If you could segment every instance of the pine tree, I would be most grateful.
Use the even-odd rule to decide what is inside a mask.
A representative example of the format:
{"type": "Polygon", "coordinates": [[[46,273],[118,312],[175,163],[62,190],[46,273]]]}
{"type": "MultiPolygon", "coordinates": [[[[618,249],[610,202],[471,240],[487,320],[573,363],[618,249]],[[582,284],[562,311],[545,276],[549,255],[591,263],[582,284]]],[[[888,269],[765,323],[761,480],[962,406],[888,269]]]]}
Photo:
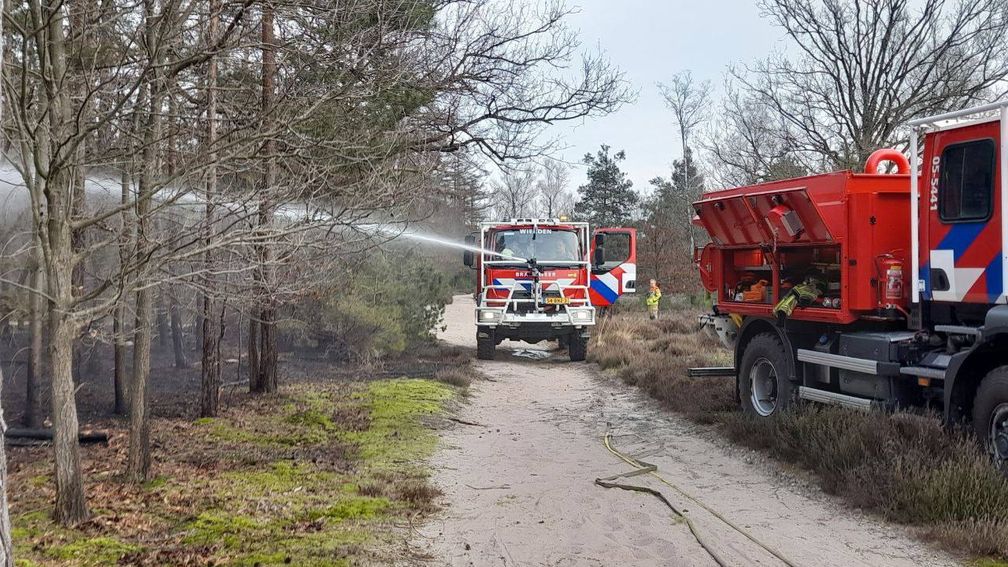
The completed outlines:
{"type": "Polygon", "coordinates": [[[588,182],[578,188],[580,199],[575,208],[575,214],[579,219],[586,220],[596,227],[625,225],[631,222],[640,202],[640,197],[633,189],[633,183],[619,167],[619,162],[625,160],[625,152],[621,150],[610,155],[610,146],[603,145],[596,155],[586,154],[582,162],[587,165],[588,182]]]}

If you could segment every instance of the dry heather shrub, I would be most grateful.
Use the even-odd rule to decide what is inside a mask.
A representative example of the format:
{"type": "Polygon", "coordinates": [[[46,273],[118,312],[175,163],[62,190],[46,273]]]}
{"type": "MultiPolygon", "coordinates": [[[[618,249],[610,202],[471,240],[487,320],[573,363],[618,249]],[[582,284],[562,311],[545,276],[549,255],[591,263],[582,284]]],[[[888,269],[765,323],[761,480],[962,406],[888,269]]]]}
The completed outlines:
{"type": "Polygon", "coordinates": [[[475,370],[467,361],[467,365],[438,369],[434,374],[434,379],[443,383],[462,388],[468,387],[472,382],[476,374],[475,370]]]}
{"type": "MultiPolygon", "coordinates": [[[[922,539],[940,544],[943,548],[974,557],[1008,557],[1008,526],[1003,522],[993,521],[987,517],[962,521],[929,526],[917,531],[922,539]]],[[[975,562],[977,566],[984,565],[997,565],[1002,563],[975,562]]]]}
{"type": "Polygon", "coordinates": [[[589,348],[589,360],[598,363],[601,368],[606,369],[624,367],[645,354],[646,348],[642,341],[642,332],[645,326],[638,319],[620,318],[613,317],[604,320],[599,326],[592,338],[592,343],[589,348]]]}
{"type": "Polygon", "coordinates": [[[963,434],[945,432],[935,417],[901,413],[890,415],[877,412],[859,413],[839,408],[808,405],[771,419],[755,419],[742,414],[725,416],[724,428],[730,439],[747,446],[766,450],[776,458],[801,465],[817,474],[824,491],[843,497],[856,506],[882,514],[886,518],[903,523],[928,526],[949,526],[982,525],[977,535],[986,534],[988,541],[974,544],[1003,556],[1008,552],[1004,545],[1005,525],[1008,521],[1008,482],[992,466],[975,441],[963,434]]]}
{"type": "Polygon", "coordinates": [[[604,369],[615,369],[617,375],[626,383],[640,387],[674,411],[682,412],[699,421],[711,422],[710,414],[730,410],[736,406],[733,380],[721,378],[687,378],[687,369],[691,367],[728,364],[731,354],[704,333],[698,331],[695,323],[697,313],[693,311],[681,311],[667,314],[667,319],[652,321],[638,314],[611,317],[602,323],[596,333],[588,356],[604,369]]]}

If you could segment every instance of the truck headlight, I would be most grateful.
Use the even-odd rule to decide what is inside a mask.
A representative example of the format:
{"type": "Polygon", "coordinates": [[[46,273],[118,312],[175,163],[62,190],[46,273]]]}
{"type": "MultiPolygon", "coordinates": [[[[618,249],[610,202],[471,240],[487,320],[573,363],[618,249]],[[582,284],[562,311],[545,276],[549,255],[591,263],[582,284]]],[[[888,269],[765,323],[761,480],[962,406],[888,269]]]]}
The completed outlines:
{"type": "Polygon", "coordinates": [[[496,320],[499,318],[498,312],[491,310],[481,310],[479,313],[479,318],[481,321],[488,322],[496,320]]]}
{"type": "Polygon", "coordinates": [[[592,320],[592,312],[589,310],[573,310],[572,313],[572,319],[575,321],[579,321],[584,322],[592,320]]]}

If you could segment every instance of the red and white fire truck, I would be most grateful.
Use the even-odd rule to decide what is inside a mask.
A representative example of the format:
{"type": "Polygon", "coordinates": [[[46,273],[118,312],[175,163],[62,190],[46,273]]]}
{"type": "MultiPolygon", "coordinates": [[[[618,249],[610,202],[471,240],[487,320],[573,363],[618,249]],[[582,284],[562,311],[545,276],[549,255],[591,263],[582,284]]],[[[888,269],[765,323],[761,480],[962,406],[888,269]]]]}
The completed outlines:
{"type": "Polygon", "coordinates": [[[464,263],[477,271],[476,292],[477,356],[481,359],[494,359],[496,345],[506,339],[534,343],[556,339],[562,347],[566,347],[571,361],[585,361],[590,330],[596,323],[596,308],[612,305],[622,293],[634,291],[636,282],[636,230],[628,228],[609,228],[590,231],[588,224],[555,219],[518,218],[508,221],[480,223],[478,234],[467,236],[467,244],[481,250],[464,252],[464,263]]]}
{"type": "Polygon", "coordinates": [[[746,412],[769,417],[801,399],[859,407],[937,406],[949,424],[969,422],[1000,465],[1008,462],[1008,230],[1008,102],[918,119],[910,123],[909,160],[896,150],[881,150],[869,158],[864,175],[845,171],[711,192],[694,204],[695,222],[707,231],[712,241],[696,257],[703,285],[715,298],[714,314],[705,318],[733,348],[738,399],[746,412]],[[895,174],[877,174],[881,162],[895,163],[895,174]]]}

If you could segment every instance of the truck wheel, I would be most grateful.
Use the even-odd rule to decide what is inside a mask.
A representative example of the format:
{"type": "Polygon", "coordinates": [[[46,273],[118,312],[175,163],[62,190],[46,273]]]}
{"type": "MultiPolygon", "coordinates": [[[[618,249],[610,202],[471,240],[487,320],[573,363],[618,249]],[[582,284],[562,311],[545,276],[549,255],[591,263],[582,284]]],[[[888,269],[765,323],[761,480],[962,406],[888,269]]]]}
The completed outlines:
{"type": "Polygon", "coordinates": [[[579,332],[570,336],[568,340],[568,352],[570,361],[575,362],[585,361],[587,354],[589,338],[582,336],[579,332]]]}
{"type": "Polygon", "coordinates": [[[993,460],[996,467],[1002,471],[1008,471],[1008,366],[1003,366],[990,371],[982,381],[975,395],[973,407],[973,424],[977,436],[987,449],[993,460]]]}
{"type": "Polygon", "coordinates": [[[482,337],[477,336],[477,358],[480,360],[494,360],[495,356],[495,351],[497,342],[494,336],[482,337]]]}
{"type": "Polygon", "coordinates": [[[754,337],[747,345],[741,359],[738,377],[740,396],[744,412],[761,417],[768,417],[784,411],[792,404],[794,388],[789,379],[788,360],[784,347],[779,337],[771,333],[763,333],[754,337]]]}
{"type": "Polygon", "coordinates": [[[567,350],[569,346],[570,338],[567,334],[562,336],[558,337],[557,342],[558,340],[558,350],[567,350]]]}

